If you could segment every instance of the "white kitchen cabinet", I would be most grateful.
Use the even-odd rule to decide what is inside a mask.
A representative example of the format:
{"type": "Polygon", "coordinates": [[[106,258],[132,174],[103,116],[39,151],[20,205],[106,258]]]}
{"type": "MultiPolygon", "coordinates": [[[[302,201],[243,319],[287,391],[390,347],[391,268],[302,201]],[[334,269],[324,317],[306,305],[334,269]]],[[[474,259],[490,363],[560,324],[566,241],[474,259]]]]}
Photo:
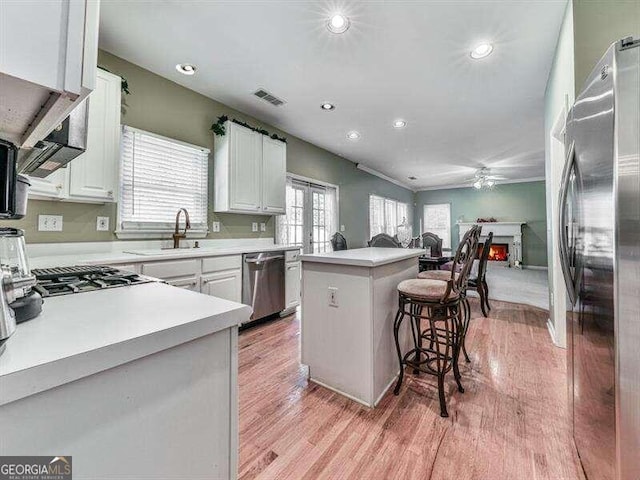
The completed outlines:
{"type": "Polygon", "coordinates": [[[116,201],[119,174],[120,136],[121,78],[108,72],[98,69],[96,87],[89,97],[87,150],[65,166],[44,178],[30,177],[31,183],[29,198],[89,203],[104,203],[116,201]]]}
{"type": "Polygon", "coordinates": [[[64,168],[60,168],[44,178],[30,177],[29,178],[31,185],[28,192],[28,198],[51,200],[51,199],[60,200],[67,198],[68,194],[67,171],[68,167],[64,168]]]}
{"type": "Polygon", "coordinates": [[[214,169],[214,208],[216,212],[277,214],[285,212],[286,172],[286,144],[272,139],[228,120],[225,124],[226,135],[216,138],[214,169]]]}
{"type": "Polygon", "coordinates": [[[201,293],[240,303],[242,299],[241,291],[242,279],[242,275],[241,270],[231,270],[219,272],[201,275],[201,293]]]}
{"type": "Polygon", "coordinates": [[[262,160],[263,169],[262,182],[262,211],[271,214],[285,214],[286,185],[286,143],[263,135],[262,160]]]}
{"type": "Polygon", "coordinates": [[[39,0],[20,2],[0,2],[0,30],[2,34],[0,45],[0,100],[0,137],[22,147],[30,148],[49,133],[68,116],[69,112],[82,102],[95,87],[98,38],[99,0],[39,0]]]}
{"type": "Polygon", "coordinates": [[[121,77],[102,70],[97,70],[96,87],[89,98],[87,148],[85,152],[69,163],[69,198],[77,201],[81,199],[96,200],[108,202],[115,201],[115,193],[117,189],[120,145],[121,77]]]}
{"type": "Polygon", "coordinates": [[[296,261],[294,262],[287,262],[285,265],[285,313],[289,313],[300,304],[301,282],[301,261],[296,261]]]}

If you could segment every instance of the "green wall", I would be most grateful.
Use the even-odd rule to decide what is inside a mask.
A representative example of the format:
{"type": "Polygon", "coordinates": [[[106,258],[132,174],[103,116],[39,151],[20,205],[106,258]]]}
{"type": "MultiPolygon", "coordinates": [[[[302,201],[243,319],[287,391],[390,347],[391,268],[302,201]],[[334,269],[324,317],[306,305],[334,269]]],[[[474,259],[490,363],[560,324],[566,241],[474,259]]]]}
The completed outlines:
{"type": "MultiPolygon", "coordinates": [[[[217,117],[224,114],[287,137],[287,171],[339,185],[340,189],[340,223],[346,226],[345,236],[351,247],[363,246],[368,238],[368,193],[376,193],[410,203],[413,199],[413,192],[357,169],[355,164],[349,161],[253,118],[104,51],[99,51],[98,64],[128,80],[131,95],[123,96],[121,123],[214,150],[214,135],[209,129],[217,117]]],[[[112,229],[116,224],[116,206],[30,200],[26,218],[16,222],[6,222],[25,230],[28,243],[117,240],[113,232],[96,232],[96,216],[109,216],[112,229]],[[64,215],[64,232],[37,232],[37,218],[40,213],[64,215]]],[[[210,189],[209,226],[214,219],[221,221],[221,233],[209,233],[208,238],[274,237],[275,223],[272,216],[213,214],[213,169],[210,167],[210,189]],[[251,232],[251,222],[267,222],[267,232],[251,232]]]]}
{"type": "Polygon", "coordinates": [[[597,62],[612,43],[626,37],[631,36],[638,38],[640,34],[640,0],[573,0],[573,12],[575,55],[575,89],[576,93],[582,92],[586,79],[597,62]]]}
{"type": "Polygon", "coordinates": [[[418,231],[424,204],[451,203],[452,237],[452,247],[456,248],[459,238],[459,228],[456,224],[457,221],[472,222],[479,218],[495,217],[499,221],[523,221],[527,223],[523,228],[523,265],[547,266],[545,185],[544,181],[498,185],[492,190],[477,190],[473,188],[461,188],[421,191],[416,194],[416,208],[414,218],[414,231],[418,231]]]}

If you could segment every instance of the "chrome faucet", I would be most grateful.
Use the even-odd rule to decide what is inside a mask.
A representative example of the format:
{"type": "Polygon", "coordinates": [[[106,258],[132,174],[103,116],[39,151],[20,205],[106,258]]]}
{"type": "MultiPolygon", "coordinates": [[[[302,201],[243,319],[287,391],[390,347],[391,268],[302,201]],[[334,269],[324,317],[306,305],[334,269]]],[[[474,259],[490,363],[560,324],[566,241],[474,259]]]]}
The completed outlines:
{"type": "Polygon", "coordinates": [[[172,234],[173,240],[173,248],[175,249],[180,248],[180,239],[186,238],[186,234],[187,230],[191,228],[189,216],[188,212],[184,207],[178,210],[176,215],[175,230],[173,236],[172,234]],[[185,227],[183,233],[179,233],[179,225],[180,215],[183,211],[185,215],[185,227]]]}

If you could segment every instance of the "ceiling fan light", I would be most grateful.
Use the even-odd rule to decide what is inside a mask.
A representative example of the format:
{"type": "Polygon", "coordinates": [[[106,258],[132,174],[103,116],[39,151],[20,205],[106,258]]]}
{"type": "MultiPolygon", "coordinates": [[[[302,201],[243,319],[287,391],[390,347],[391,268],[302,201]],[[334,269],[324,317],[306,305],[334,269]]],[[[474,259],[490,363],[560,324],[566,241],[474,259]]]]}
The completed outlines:
{"type": "Polygon", "coordinates": [[[487,187],[491,188],[495,185],[495,181],[493,180],[487,180],[486,184],[487,186],[487,187]]]}
{"type": "Polygon", "coordinates": [[[473,187],[478,190],[482,188],[482,181],[480,180],[478,180],[474,182],[473,187]]]}

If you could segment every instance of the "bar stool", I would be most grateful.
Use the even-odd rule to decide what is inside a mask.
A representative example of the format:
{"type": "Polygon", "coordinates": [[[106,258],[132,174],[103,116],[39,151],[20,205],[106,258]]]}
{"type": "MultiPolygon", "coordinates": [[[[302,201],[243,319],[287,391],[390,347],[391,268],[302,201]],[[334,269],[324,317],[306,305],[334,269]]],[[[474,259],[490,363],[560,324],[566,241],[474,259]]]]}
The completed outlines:
{"type": "Polygon", "coordinates": [[[444,391],[444,380],[447,373],[452,369],[459,392],[464,393],[458,366],[458,360],[464,332],[463,316],[460,311],[462,294],[460,277],[468,273],[474,257],[473,249],[477,244],[475,235],[469,234],[464,237],[459,246],[455,258],[456,264],[462,264],[463,268],[456,279],[456,271],[448,272],[449,280],[425,279],[412,279],[403,281],[398,285],[399,307],[394,323],[394,336],[400,368],[400,374],[393,393],[398,396],[404,377],[404,370],[406,366],[412,367],[415,374],[422,372],[437,376],[441,414],[442,418],[448,416],[444,391]],[[400,344],[399,335],[400,328],[405,317],[409,317],[414,348],[403,354],[400,344]],[[422,328],[423,320],[427,325],[422,328]]]}
{"type": "Polygon", "coordinates": [[[469,279],[477,251],[477,247],[483,226],[475,225],[466,232],[457,249],[456,256],[465,257],[463,261],[469,259],[460,250],[465,247],[466,240],[470,238],[472,242],[472,249],[471,261],[466,270],[464,265],[459,263],[454,258],[452,270],[434,270],[419,272],[418,279],[425,279],[446,281],[452,279],[457,285],[460,295],[460,299],[463,329],[462,336],[462,351],[467,362],[471,362],[466,349],[466,335],[469,327],[471,315],[471,308],[466,294],[469,287],[469,279]]]}

